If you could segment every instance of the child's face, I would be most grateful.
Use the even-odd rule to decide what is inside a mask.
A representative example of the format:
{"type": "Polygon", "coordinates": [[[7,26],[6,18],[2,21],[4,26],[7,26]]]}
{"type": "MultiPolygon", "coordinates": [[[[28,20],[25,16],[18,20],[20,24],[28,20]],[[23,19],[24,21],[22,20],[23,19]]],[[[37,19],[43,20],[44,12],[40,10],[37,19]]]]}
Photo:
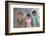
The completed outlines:
{"type": "Polygon", "coordinates": [[[16,17],[17,18],[21,18],[22,16],[22,14],[18,14],[17,12],[16,17]]]}
{"type": "Polygon", "coordinates": [[[35,16],[36,16],[36,13],[32,14],[35,16]]]}
{"type": "Polygon", "coordinates": [[[30,18],[30,16],[26,17],[29,18],[30,18]]]}
{"type": "Polygon", "coordinates": [[[22,16],[20,13],[18,17],[21,18],[22,16]]]}

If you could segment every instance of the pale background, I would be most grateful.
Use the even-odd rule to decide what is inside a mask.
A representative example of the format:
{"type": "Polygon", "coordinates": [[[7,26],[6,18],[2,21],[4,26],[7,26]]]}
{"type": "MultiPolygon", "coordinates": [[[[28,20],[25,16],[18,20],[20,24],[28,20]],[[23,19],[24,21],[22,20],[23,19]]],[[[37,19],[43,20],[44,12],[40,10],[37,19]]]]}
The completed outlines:
{"type": "MultiPolygon", "coordinates": [[[[7,36],[5,35],[5,0],[0,0],[0,36],[7,36]]],[[[40,34],[24,34],[24,35],[14,35],[14,36],[46,36],[46,28],[45,28],[45,33],[40,33],[40,34]]],[[[45,6],[46,6],[46,0],[16,0],[16,1],[28,1],[28,2],[44,2],[45,3],[45,6]]],[[[45,15],[46,15],[46,11],[45,11],[45,15]]],[[[46,7],[45,7],[45,10],[46,10],[46,7]]],[[[46,23],[45,23],[45,26],[46,26],[46,23]]],[[[45,17],[46,18],[46,17],[45,17]]],[[[45,20],[46,20],[46,19],[45,20]]]]}

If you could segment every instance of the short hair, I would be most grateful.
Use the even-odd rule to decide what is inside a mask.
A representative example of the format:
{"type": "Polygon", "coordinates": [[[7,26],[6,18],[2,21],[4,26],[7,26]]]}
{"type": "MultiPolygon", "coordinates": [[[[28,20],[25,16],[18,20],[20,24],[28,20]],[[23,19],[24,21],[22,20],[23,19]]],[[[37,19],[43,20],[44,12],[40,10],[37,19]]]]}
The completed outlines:
{"type": "Polygon", "coordinates": [[[27,14],[27,18],[29,16],[30,18],[30,14],[27,14]]]}
{"type": "Polygon", "coordinates": [[[34,14],[34,13],[37,14],[35,10],[31,13],[34,14]]]}

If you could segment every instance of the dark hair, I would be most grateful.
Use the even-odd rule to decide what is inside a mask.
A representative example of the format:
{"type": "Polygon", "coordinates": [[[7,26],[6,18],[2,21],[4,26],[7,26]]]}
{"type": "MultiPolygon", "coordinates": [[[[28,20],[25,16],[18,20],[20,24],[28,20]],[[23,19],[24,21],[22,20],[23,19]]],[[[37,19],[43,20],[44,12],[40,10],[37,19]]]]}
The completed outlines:
{"type": "Polygon", "coordinates": [[[34,14],[34,13],[37,14],[35,10],[31,13],[34,14]]]}
{"type": "Polygon", "coordinates": [[[29,16],[30,18],[30,14],[27,14],[27,18],[29,16]]]}

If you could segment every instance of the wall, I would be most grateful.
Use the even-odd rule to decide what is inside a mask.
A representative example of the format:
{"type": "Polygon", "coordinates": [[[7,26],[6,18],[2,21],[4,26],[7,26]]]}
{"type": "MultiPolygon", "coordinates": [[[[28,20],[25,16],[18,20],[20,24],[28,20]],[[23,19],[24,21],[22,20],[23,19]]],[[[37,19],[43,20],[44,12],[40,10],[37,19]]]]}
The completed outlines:
{"type": "MultiPolygon", "coordinates": [[[[0,36],[7,36],[5,35],[5,0],[0,0],[0,36]]],[[[40,34],[24,34],[24,35],[14,35],[14,36],[46,36],[46,33],[40,33],[40,34]]],[[[46,6],[46,0],[19,0],[19,1],[28,1],[28,2],[44,2],[45,3],[45,6],[46,6]]],[[[45,15],[46,15],[46,10],[45,10],[45,15]]],[[[46,27],[46,23],[45,23],[45,27],[46,27]]],[[[18,1],[18,0],[15,1],[18,1]]],[[[46,7],[45,8],[46,9],[46,7]]],[[[14,0],[13,0],[14,1],[14,0]]],[[[46,18],[46,17],[45,18],[46,18]]],[[[46,19],[45,20],[46,20],[46,19]]],[[[45,30],[46,30],[46,29],[45,30]]]]}

